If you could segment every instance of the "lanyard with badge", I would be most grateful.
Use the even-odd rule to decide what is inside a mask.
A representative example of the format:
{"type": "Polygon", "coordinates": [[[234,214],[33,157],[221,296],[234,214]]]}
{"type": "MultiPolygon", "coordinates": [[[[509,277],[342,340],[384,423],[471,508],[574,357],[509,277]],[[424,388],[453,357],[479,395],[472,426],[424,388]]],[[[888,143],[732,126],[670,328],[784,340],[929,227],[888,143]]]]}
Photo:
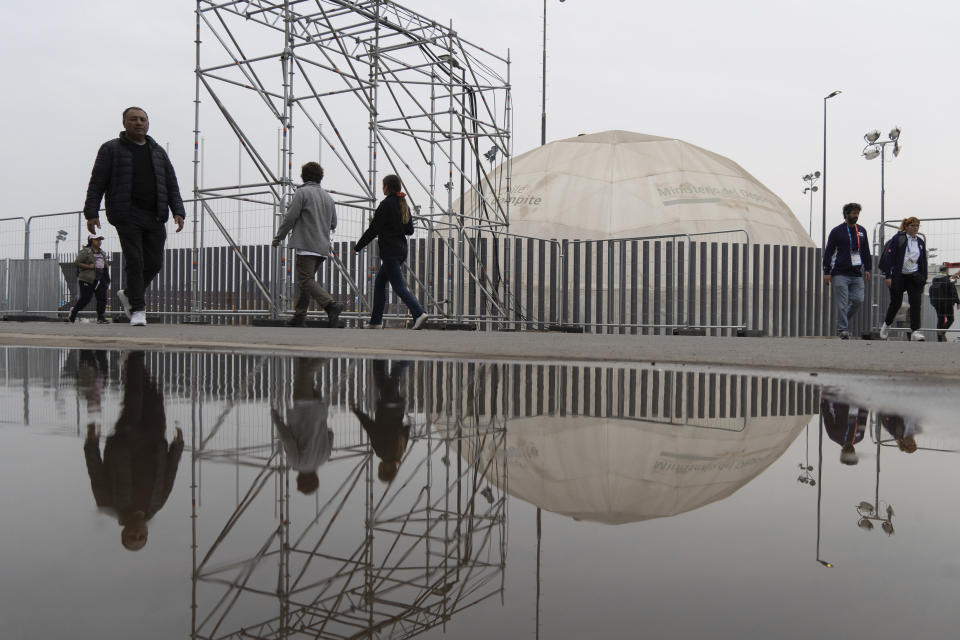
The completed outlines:
{"type": "Polygon", "coordinates": [[[853,250],[853,238],[851,235],[850,226],[847,227],[848,238],[850,243],[851,253],[851,265],[855,267],[860,267],[862,264],[860,252],[860,236],[859,229],[854,225],[854,234],[856,237],[856,251],[853,250]]]}

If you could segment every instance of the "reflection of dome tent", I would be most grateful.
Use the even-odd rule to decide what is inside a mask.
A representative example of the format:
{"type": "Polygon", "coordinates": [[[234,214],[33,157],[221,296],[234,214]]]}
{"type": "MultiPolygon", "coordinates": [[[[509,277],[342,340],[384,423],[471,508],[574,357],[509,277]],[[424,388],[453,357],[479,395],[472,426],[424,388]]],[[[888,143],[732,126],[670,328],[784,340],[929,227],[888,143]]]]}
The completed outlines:
{"type": "MultiPolygon", "coordinates": [[[[614,524],[640,521],[683,513],[724,498],[741,488],[781,456],[808,422],[811,416],[784,416],[747,417],[742,431],[614,418],[551,416],[510,419],[505,444],[509,461],[507,489],[511,495],[549,511],[578,519],[614,524]]],[[[489,439],[481,455],[484,461],[499,459],[489,439]]],[[[489,480],[499,486],[500,472],[497,464],[486,473],[489,480]]]]}
{"type": "MultiPolygon", "coordinates": [[[[786,204],[744,169],[730,159],[679,140],[623,131],[610,131],[555,141],[513,158],[510,204],[510,233],[535,237],[565,239],[607,239],[683,233],[698,233],[746,229],[752,243],[814,246],[809,236],[786,204]]],[[[742,236],[730,236],[730,241],[743,242],[742,236]]],[[[466,213],[471,216],[474,212],[468,207],[466,213]]]]}

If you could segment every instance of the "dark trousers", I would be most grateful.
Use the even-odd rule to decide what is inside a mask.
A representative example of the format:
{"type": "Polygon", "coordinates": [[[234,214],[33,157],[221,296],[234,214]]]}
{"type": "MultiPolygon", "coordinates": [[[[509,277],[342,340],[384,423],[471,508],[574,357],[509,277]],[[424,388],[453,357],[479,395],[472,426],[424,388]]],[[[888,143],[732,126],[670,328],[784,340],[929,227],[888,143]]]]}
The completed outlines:
{"type": "Polygon", "coordinates": [[[161,271],[166,235],[165,225],[158,221],[154,213],[133,206],[130,213],[116,228],[120,242],[124,263],[124,290],[129,300],[132,312],[145,310],[145,291],[154,278],[161,271]]]}
{"type": "Polygon", "coordinates": [[[907,293],[910,307],[909,311],[911,332],[920,329],[921,321],[922,292],[925,282],[918,272],[912,274],[902,274],[894,278],[890,290],[890,301],[885,318],[885,322],[888,326],[892,324],[902,304],[903,294],[907,293]]]}
{"type": "Polygon", "coordinates": [[[106,301],[106,297],[108,285],[101,281],[97,281],[92,284],[83,281],[79,281],[79,288],[80,294],[70,313],[71,319],[75,319],[79,312],[83,310],[94,296],[96,297],[96,309],[98,319],[105,319],[106,301]]]}
{"type": "Polygon", "coordinates": [[[403,281],[401,269],[403,258],[385,258],[381,259],[381,264],[375,277],[373,304],[370,323],[377,325],[382,323],[382,318],[386,302],[386,289],[388,282],[396,293],[406,305],[415,319],[425,312],[418,301],[406,287],[403,281]]]}
{"type": "Polygon", "coordinates": [[[954,308],[952,303],[945,305],[941,304],[935,307],[937,314],[937,328],[941,331],[938,331],[938,341],[947,341],[946,333],[944,330],[949,328],[954,323],[954,308]]]}
{"type": "Polygon", "coordinates": [[[325,309],[328,305],[334,301],[330,293],[317,282],[316,273],[323,264],[325,258],[318,256],[298,254],[296,258],[296,280],[299,291],[295,304],[294,318],[303,320],[308,312],[311,299],[315,300],[321,309],[325,309]]]}

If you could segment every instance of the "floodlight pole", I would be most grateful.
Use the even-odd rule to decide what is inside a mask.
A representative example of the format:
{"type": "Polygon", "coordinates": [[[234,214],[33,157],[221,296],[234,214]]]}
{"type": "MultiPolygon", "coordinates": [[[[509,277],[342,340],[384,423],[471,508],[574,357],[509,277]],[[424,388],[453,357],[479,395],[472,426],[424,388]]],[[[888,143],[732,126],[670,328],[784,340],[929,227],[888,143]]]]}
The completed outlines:
{"type": "Polygon", "coordinates": [[[546,64],[547,26],[547,0],[544,0],[543,7],[543,36],[542,59],[542,102],[541,125],[541,146],[546,145],[546,64]]]}
{"type": "Polygon", "coordinates": [[[841,90],[835,90],[823,98],[823,167],[821,188],[822,194],[822,217],[821,240],[821,248],[825,249],[826,239],[826,233],[827,187],[827,100],[841,93],[841,90]]]}

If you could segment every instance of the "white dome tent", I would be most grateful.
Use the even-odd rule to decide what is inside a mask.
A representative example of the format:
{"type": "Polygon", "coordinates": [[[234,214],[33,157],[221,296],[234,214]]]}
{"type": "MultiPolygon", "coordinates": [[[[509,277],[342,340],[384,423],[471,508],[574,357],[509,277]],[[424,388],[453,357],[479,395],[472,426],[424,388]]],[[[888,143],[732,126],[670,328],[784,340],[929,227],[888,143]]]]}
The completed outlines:
{"type": "MultiPolygon", "coordinates": [[[[814,243],[787,204],[738,164],[728,158],[680,140],[624,131],[608,131],[555,141],[512,158],[509,191],[505,184],[506,163],[492,169],[486,185],[504,185],[495,200],[492,190],[468,196],[463,206],[464,220],[489,219],[492,206],[509,201],[509,226],[496,242],[489,242],[479,233],[475,253],[470,255],[471,268],[482,275],[487,290],[497,290],[498,300],[516,326],[558,323],[591,326],[600,331],[668,332],[681,327],[707,327],[715,336],[743,329],[761,329],[779,335],[811,333],[812,323],[791,327],[801,308],[812,308],[816,289],[814,243]]],[[[468,297],[468,302],[482,309],[483,298],[468,297]]]]}
{"type": "MultiPolygon", "coordinates": [[[[554,141],[513,158],[509,214],[511,233],[549,239],[609,239],[657,235],[746,230],[752,244],[815,246],[789,206],[733,160],[680,140],[615,130],[554,141]]],[[[467,215],[473,215],[476,206],[466,208],[467,215]]]]}

